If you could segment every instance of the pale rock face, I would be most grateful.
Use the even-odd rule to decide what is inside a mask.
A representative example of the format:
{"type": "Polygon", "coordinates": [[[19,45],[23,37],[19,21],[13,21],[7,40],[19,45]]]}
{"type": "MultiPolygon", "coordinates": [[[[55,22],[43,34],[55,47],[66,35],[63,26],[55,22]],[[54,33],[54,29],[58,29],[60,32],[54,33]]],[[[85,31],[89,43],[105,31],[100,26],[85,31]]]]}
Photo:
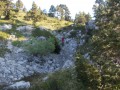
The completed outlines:
{"type": "Polygon", "coordinates": [[[46,40],[46,37],[42,36],[38,37],[37,36],[37,40],[46,40]]]}
{"type": "MultiPolygon", "coordinates": [[[[67,68],[68,68],[74,65],[74,57],[73,57],[76,51],[77,44],[76,40],[69,38],[65,38],[65,44],[61,49],[61,50],[60,54],[50,54],[46,56],[41,57],[33,56],[25,52],[24,53],[24,49],[17,47],[12,46],[11,42],[8,41],[8,48],[13,52],[5,54],[5,56],[4,58],[0,58],[0,84],[3,83],[12,84],[10,83],[16,80],[20,80],[22,78],[33,75],[35,73],[46,73],[53,72],[60,69],[67,68]]],[[[57,38],[60,38],[61,36],[61,35],[56,33],[57,38]]],[[[45,39],[43,36],[42,39],[45,39]]],[[[19,86],[18,83],[17,86],[19,86]]],[[[65,35],[67,35],[66,33],[65,35]]],[[[41,37],[40,38],[41,40],[41,37]]]]}
{"type": "Polygon", "coordinates": [[[39,29],[42,30],[46,30],[48,29],[42,26],[40,26],[39,29]]]}
{"type": "Polygon", "coordinates": [[[69,68],[75,64],[73,63],[75,62],[68,60],[64,63],[63,68],[69,68]]]}
{"type": "Polygon", "coordinates": [[[15,30],[22,31],[32,31],[34,29],[33,26],[29,25],[25,26],[20,26],[15,30]]]}
{"type": "Polygon", "coordinates": [[[23,33],[24,35],[29,36],[30,36],[32,32],[34,29],[35,28],[31,25],[26,25],[28,26],[20,26],[15,30],[17,30],[23,33]]]}
{"type": "Polygon", "coordinates": [[[43,78],[43,81],[45,81],[50,77],[47,76],[43,78]]]}
{"type": "Polygon", "coordinates": [[[11,42],[9,41],[8,40],[7,47],[11,52],[13,48],[13,47],[11,42]]]}
{"type": "Polygon", "coordinates": [[[12,40],[13,41],[17,40],[16,36],[14,35],[10,35],[8,39],[8,40],[12,40]]]}
{"type": "Polygon", "coordinates": [[[3,60],[5,59],[0,57],[0,61],[5,61],[3,60]]]}
{"type": "Polygon", "coordinates": [[[14,50],[13,49],[14,53],[21,53],[26,51],[22,48],[15,47],[13,48],[14,50]]]}
{"type": "Polygon", "coordinates": [[[84,56],[84,58],[89,59],[90,59],[90,57],[88,53],[87,52],[84,56]]]}
{"type": "Polygon", "coordinates": [[[12,29],[12,25],[8,24],[3,24],[5,25],[0,25],[0,29],[3,30],[7,30],[12,29]]]}
{"type": "Polygon", "coordinates": [[[14,83],[14,84],[9,86],[3,89],[6,90],[12,90],[10,89],[14,90],[21,89],[26,89],[30,88],[30,82],[21,81],[14,83]]]}

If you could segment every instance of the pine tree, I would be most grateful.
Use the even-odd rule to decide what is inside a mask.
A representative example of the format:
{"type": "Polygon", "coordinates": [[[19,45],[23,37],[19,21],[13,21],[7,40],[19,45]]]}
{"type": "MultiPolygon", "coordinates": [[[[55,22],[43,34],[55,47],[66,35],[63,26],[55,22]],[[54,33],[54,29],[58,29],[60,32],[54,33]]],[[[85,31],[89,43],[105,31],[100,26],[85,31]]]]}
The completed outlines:
{"type": "Polygon", "coordinates": [[[49,16],[54,17],[55,15],[56,9],[54,5],[51,5],[49,11],[49,16]]]}
{"type": "Polygon", "coordinates": [[[5,19],[8,19],[6,20],[10,19],[10,10],[14,9],[13,8],[12,0],[4,0],[5,6],[5,12],[4,10],[5,19]]]}
{"type": "Polygon", "coordinates": [[[27,10],[24,6],[23,11],[23,12],[27,12],[27,10]]]}
{"type": "Polygon", "coordinates": [[[68,8],[65,4],[61,4],[56,7],[56,12],[57,10],[58,14],[61,18],[62,19],[70,21],[71,20],[70,13],[69,9],[68,8]]]}
{"type": "Polygon", "coordinates": [[[38,15],[42,15],[43,12],[42,11],[40,7],[38,9],[38,15]]]}
{"type": "MultiPolygon", "coordinates": [[[[95,68],[98,72],[98,76],[96,73],[95,76],[99,78],[99,83],[96,89],[94,89],[94,87],[89,86],[92,90],[119,90],[120,88],[120,51],[119,46],[120,48],[120,32],[119,28],[120,28],[119,22],[120,2],[119,0],[96,0],[96,4],[94,5],[95,19],[96,23],[99,27],[99,30],[95,31],[93,31],[91,36],[88,38],[87,42],[82,45],[79,50],[80,54],[77,55],[78,60],[79,60],[76,65],[76,69],[78,74],[78,79],[79,79],[83,80],[83,84],[85,80],[91,81],[95,78],[88,76],[94,71],[86,71],[86,70],[91,67],[88,67],[90,65],[95,68]],[[86,60],[89,61],[86,66],[82,67],[80,66],[85,64],[81,62],[80,61],[80,60],[84,58],[81,58],[81,53],[84,55],[84,54],[88,53],[89,57],[90,58],[86,60]],[[93,64],[89,63],[90,61],[93,64]],[[86,75],[85,77],[83,76],[86,75]],[[82,76],[81,74],[82,72],[82,76]]],[[[96,81],[92,82],[95,83],[96,81]]],[[[93,84],[96,85],[98,84],[93,84]]],[[[85,83],[86,85],[86,82],[85,83]]]]}
{"type": "Polygon", "coordinates": [[[16,1],[16,7],[18,10],[22,10],[23,8],[23,2],[21,0],[17,0],[19,1],[16,1]]]}
{"type": "Polygon", "coordinates": [[[36,15],[37,17],[37,12],[38,8],[35,2],[33,1],[32,7],[31,10],[32,19],[35,19],[36,15]]]}
{"type": "Polygon", "coordinates": [[[96,0],[96,5],[94,7],[96,24],[99,26],[99,30],[97,31],[93,31],[93,33],[91,37],[89,37],[89,39],[87,43],[81,48],[85,47],[84,48],[85,53],[89,53],[90,57],[90,61],[92,61],[93,62],[95,67],[98,69],[100,76],[100,89],[103,90],[109,89],[115,90],[119,90],[120,88],[120,71],[119,66],[120,68],[120,61],[119,63],[120,57],[120,48],[119,50],[120,44],[120,40],[119,25],[119,17],[120,5],[119,0],[109,0],[105,1],[101,0],[96,0]]]}
{"type": "Polygon", "coordinates": [[[79,12],[79,13],[75,15],[75,21],[73,21],[77,24],[81,24],[85,25],[85,23],[89,21],[90,19],[91,21],[91,17],[89,13],[87,14],[84,12],[79,12]]]}
{"type": "Polygon", "coordinates": [[[0,15],[1,17],[4,13],[5,9],[5,2],[1,0],[0,3],[0,15]]]}
{"type": "Polygon", "coordinates": [[[86,21],[87,22],[91,20],[91,16],[89,12],[88,14],[85,15],[86,21]]]}
{"type": "Polygon", "coordinates": [[[59,18],[60,16],[60,19],[64,19],[64,13],[65,13],[64,9],[59,6],[56,7],[56,8],[58,15],[59,18]]]}

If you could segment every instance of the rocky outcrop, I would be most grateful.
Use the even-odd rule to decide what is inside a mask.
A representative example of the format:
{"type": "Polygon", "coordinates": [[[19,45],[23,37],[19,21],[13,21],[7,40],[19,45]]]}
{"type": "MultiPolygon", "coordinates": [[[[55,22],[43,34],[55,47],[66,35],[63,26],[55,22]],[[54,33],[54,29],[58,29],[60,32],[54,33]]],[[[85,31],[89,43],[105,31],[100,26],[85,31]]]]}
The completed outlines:
{"type": "Polygon", "coordinates": [[[4,88],[3,90],[15,90],[22,89],[26,89],[30,88],[30,82],[20,81],[18,82],[17,82],[9,86],[4,88]]]}
{"type": "MultiPolygon", "coordinates": [[[[0,58],[0,83],[8,84],[13,84],[13,81],[19,80],[25,77],[33,75],[35,73],[46,73],[53,72],[60,69],[67,68],[68,68],[74,65],[74,55],[76,51],[77,43],[77,41],[73,38],[68,38],[69,32],[60,33],[54,32],[55,36],[61,41],[61,37],[62,37],[64,33],[65,39],[64,46],[61,46],[61,50],[60,54],[50,54],[46,56],[33,56],[25,52],[23,48],[13,46],[11,43],[11,41],[8,41],[7,48],[12,52],[4,54],[6,55],[4,56],[6,57],[0,58]]],[[[45,37],[40,37],[37,39],[44,40],[45,40],[45,37]]]]}
{"type": "Polygon", "coordinates": [[[12,25],[10,24],[2,24],[4,25],[0,25],[0,30],[4,30],[2,31],[12,29],[12,25]]]}
{"type": "Polygon", "coordinates": [[[33,26],[29,25],[25,26],[20,26],[15,30],[22,31],[24,32],[25,31],[32,31],[34,29],[33,26]]]}
{"type": "Polygon", "coordinates": [[[48,29],[42,26],[40,26],[39,29],[42,30],[48,30],[48,29]]]}
{"type": "Polygon", "coordinates": [[[24,26],[20,26],[15,30],[17,30],[21,32],[25,35],[27,36],[31,35],[31,34],[34,29],[35,28],[31,25],[28,25],[24,26]]]}
{"type": "Polygon", "coordinates": [[[76,41],[75,40],[71,40],[70,38],[70,40],[66,39],[65,42],[66,43],[65,46],[63,46],[61,51],[60,54],[51,54],[46,56],[40,57],[38,57],[32,56],[24,52],[24,49],[16,47],[15,47],[10,44],[9,48],[11,51],[11,53],[7,53],[4,58],[0,58],[0,83],[4,83],[11,84],[12,81],[19,80],[24,77],[30,76],[31,75],[35,73],[43,73],[52,72],[58,70],[58,69],[71,66],[73,63],[73,55],[75,51],[76,43],[76,41]],[[66,64],[70,63],[69,64],[69,65],[66,64]]]}

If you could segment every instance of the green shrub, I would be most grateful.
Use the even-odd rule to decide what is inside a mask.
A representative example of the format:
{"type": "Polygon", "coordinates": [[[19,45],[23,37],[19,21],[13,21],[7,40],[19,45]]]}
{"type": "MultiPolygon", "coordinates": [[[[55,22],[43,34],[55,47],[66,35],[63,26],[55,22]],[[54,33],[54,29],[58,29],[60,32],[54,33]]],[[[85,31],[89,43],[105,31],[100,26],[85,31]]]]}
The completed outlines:
{"type": "Polygon", "coordinates": [[[3,41],[4,39],[1,35],[0,37],[0,41],[3,41]]]}
{"type": "Polygon", "coordinates": [[[0,32],[0,37],[3,39],[7,39],[9,36],[10,35],[5,32],[1,31],[0,32]]]}
{"type": "Polygon", "coordinates": [[[17,30],[16,30],[15,26],[11,29],[4,32],[8,34],[13,34],[17,37],[23,37],[23,36],[22,32],[21,32],[17,30]]]}
{"type": "Polygon", "coordinates": [[[78,82],[80,82],[81,84],[81,81],[84,86],[84,90],[99,90],[100,84],[100,75],[98,69],[97,71],[97,67],[96,69],[93,65],[89,64],[88,60],[83,57],[80,53],[77,53],[76,57],[76,61],[75,65],[76,65],[77,78],[78,82]]]}
{"type": "Polygon", "coordinates": [[[37,27],[34,31],[33,29],[32,36],[36,37],[43,36],[49,38],[49,37],[53,37],[53,36],[50,32],[45,30],[41,30],[38,28],[37,27]]]}
{"type": "Polygon", "coordinates": [[[74,26],[74,29],[77,30],[83,30],[81,31],[85,32],[85,25],[81,24],[78,24],[74,26]]]}
{"type": "Polygon", "coordinates": [[[66,22],[65,25],[68,26],[70,25],[69,22],[66,22]]]}
{"type": "Polygon", "coordinates": [[[25,49],[30,53],[34,55],[46,55],[53,52],[55,50],[54,39],[53,38],[49,38],[46,40],[40,40],[42,41],[34,39],[33,39],[27,43],[25,44],[24,45],[25,49]]]}
{"type": "Polygon", "coordinates": [[[34,37],[38,37],[43,36],[47,38],[48,39],[51,37],[53,40],[54,41],[53,44],[55,46],[54,53],[59,54],[61,49],[59,43],[58,39],[48,31],[44,30],[39,30],[41,29],[37,28],[32,32],[32,36],[34,37]]]}
{"type": "Polygon", "coordinates": [[[69,38],[75,38],[77,35],[77,30],[73,30],[75,31],[70,32],[70,34],[69,38]]]}
{"type": "Polygon", "coordinates": [[[20,41],[13,41],[12,44],[14,46],[20,47],[22,44],[22,42],[20,41]]]}
{"type": "Polygon", "coordinates": [[[38,83],[39,84],[35,86],[30,89],[31,90],[83,90],[82,87],[82,85],[77,83],[76,76],[75,75],[75,71],[74,73],[75,69],[74,71],[72,67],[71,69],[69,69],[58,71],[48,76],[49,77],[46,81],[38,83]]]}
{"type": "Polygon", "coordinates": [[[8,50],[5,46],[0,46],[0,57],[3,57],[6,52],[9,52],[9,48],[8,50]]]}

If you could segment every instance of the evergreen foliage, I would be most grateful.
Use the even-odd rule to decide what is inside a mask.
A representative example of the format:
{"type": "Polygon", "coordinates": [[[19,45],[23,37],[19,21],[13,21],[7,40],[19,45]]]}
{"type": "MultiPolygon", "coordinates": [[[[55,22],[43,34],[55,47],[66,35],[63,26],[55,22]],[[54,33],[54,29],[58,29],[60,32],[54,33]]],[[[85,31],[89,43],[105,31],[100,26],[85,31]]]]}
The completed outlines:
{"type": "Polygon", "coordinates": [[[57,6],[56,9],[56,10],[58,14],[58,18],[59,16],[61,20],[65,20],[70,21],[71,20],[70,13],[69,9],[68,8],[65,4],[61,4],[57,6]]]}
{"type": "Polygon", "coordinates": [[[84,90],[82,84],[78,84],[76,80],[75,71],[75,70],[71,68],[69,69],[57,71],[49,75],[47,80],[46,80],[42,82],[42,81],[38,83],[36,84],[38,85],[34,85],[31,89],[30,87],[30,90],[84,90]]]}
{"type": "Polygon", "coordinates": [[[1,10],[0,14],[1,16],[4,15],[6,17],[4,18],[8,20],[9,18],[10,20],[10,12],[13,8],[13,5],[12,0],[1,0],[0,3],[1,10]]]}
{"type": "Polygon", "coordinates": [[[51,5],[50,9],[49,10],[49,16],[51,17],[55,17],[55,15],[56,9],[54,5],[51,5]]]}
{"type": "Polygon", "coordinates": [[[54,43],[53,41],[53,43],[55,47],[54,51],[53,52],[57,54],[59,54],[61,49],[59,43],[58,39],[48,31],[44,30],[43,32],[43,30],[39,30],[39,28],[35,29],[32,33],[32,36],[37,37],[43,36],[47,38],[48,39],[49,38],[53,38],[54,43]]]}
{"type": "Polygon", "coordinates": [[[75,15],[75,18],[74,23],[79,24],[85,25],[85,23],[89,21],[90,19],[91,21],[91,17],[89,13],[87,14],[84,12],[79,12],[79,13],[75,15]]]}
{"type": "MultiPolygon", "coordinates": [[[[95,31],[94,29],[91,34],[92,35],[86,35],[86,37],[88,36],[90,37],[86,39],[86,41],[78,50],[80,53],[77,54],[76,64],[76,68],[78,77],[77,77],[80,81],[81,79],[83,83],[87,84],[87,87],[91,87],[92,90],[119,90],[120,88],[120,61],[119,63],[120,57],[120,48],[119,50],[120,44],[120,37],[119,26],[118,21],[119,23],[119,17],[115,17],[118,16],[119,9],[118,8],[120,7],[119,4],[120,4],[118,0],[105,0],[107,1],[100,0],[96,0],[96,4],[94,7],[95,15],[96,19],[96,24],[99,28],[99,30],[95,31]],[[91,68],[87,66],[86,65],[86,64],[90,66],[95,67],[96,70],[98,71],[97,74],[93,74],[96,75],[94,76],[100,78],[98,79],[100,80],[96,79],[98,84],[92,84],[97,86],[96,88],[92,87],[92,85],[88,86],[94,78],[87,75],[91,73],[95,70],[92,67],[92,71],[87,69],[91,68]],[[85,60],[81,54],[83,55],[85,54],[88,53],[89,57],[85,60]],[[83,60],[84,62],[87,60],[88,62],[86,63],[82,63],[83,60]],[[87,73],[85,72],[83,72],[87,70],[87,73]],[[88,82],[83,82],[86,81],[88,82]]],[[[94,83],[96,82],[95,80],[94,83]]]]}
{"type": "Polygon", "coordinates": [[[17,0],[16,3],[16,7],[18,10],[22,10],[23,8],[23,2],[21,0],[17,0]]]}
{"type": "Polygon", "coordinates": [[[42,55],[40,56],[45,55],[46,55],[53,52],[55,50],[54,39],[53,38],[49,38],[46,40],[38,40],[34,38],[32,39],[28,42],[25,44],[24,45],[25,49],[30,53],[36,56],[38,55],[42,55]]]}

